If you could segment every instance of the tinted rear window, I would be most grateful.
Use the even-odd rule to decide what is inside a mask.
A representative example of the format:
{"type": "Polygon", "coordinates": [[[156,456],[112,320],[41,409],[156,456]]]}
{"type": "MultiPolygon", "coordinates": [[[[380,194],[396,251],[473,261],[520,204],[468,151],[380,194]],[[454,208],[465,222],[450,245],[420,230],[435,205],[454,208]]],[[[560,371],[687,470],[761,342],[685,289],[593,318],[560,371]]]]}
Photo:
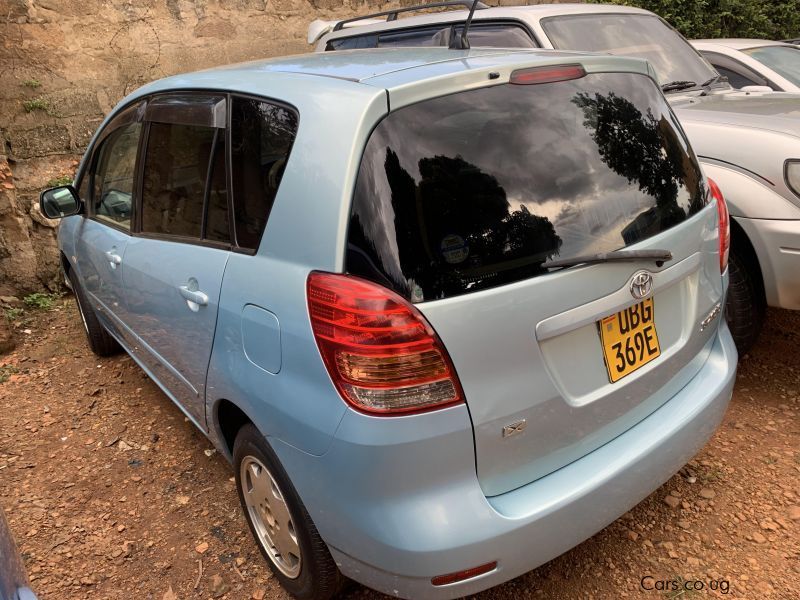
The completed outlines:
{"type": "Polygon", "coordinates": [[[400,109],[387,116],[375,129],[367,144],[359,170],[350,221],[346,263],[349,272],[382,283],[415,302],[445,298],[545,274],[544,261],[619,249],[669,229],[700,209],[706,203],[702,175],[675,118],[654,81],[643,75],[603,72],[564,82],[535,85],[501,85],[444,96],[400,109]]]}
{"type": "MultiPolygon", "coordinates": [[[[460,35],[463,28],[461,25],[444,25],[408,29],[333,39],[327,45],[326,51],[382,47],[440,47],[448,45],[453,27],[456,35],[460,35]]],[[[472,23],[469,33],[469,40],[472,47],[527,48],[537,47],[529,34],[522,26],[512,23],[472,23]]]]}

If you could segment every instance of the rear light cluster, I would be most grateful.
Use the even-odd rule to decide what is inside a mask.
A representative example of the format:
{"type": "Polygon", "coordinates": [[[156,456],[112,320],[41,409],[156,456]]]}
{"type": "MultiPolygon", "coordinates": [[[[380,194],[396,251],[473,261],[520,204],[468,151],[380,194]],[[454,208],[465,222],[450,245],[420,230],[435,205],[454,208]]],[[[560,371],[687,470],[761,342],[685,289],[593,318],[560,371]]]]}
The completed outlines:
{"type": "Polygon", "coordinates": [[[345,400],[359,410],[374,414],[387,415],[435,409],[463,402],[463,394],[454,369],[445,349],[433,330],[419,311],[400,296],[381,286],[353,276],[318,272],[312,272],[307,280],[307,294],[311,324],[322,357],[335,386],[345,400]]]}
{"type": "Polygon", "coordinates": [[[730,246],[730,218],[728,208],[723,196],[717,184],[712,180],[708,178],[708,183],[711,195],[716,200],[718,215],[719,241],[720,270],[723,274],[728,265],[730,246]]]}

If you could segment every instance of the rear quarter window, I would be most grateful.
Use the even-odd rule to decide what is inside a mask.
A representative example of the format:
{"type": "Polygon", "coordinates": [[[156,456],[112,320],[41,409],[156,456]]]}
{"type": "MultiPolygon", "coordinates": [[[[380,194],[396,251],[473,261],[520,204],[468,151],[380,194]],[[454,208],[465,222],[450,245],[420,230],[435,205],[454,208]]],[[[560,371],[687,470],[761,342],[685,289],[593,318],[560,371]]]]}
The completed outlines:
{"type": "Polygon", "coordinates": [[[356,183],[349,227],[345,266],[349,272],[384,284],[413,302],[450,297],[546,274],[544,261],[615,250],[641,241],[680,223],[705,205],[705,191],[700,167],[656,83],[642,74],[596,73],[575,80],[535,85],[498,85],[428,100],[393,112],[375,128],[365,148],[356,183]]]}
{"type": "Polygon", "coordinates": [[[237,243],[243,249],[255,250],[258,246],[279,188],[297,131],[299,115],[288,107],[257,99],[234,97],[231,112],[231,155],[233,190],[234,223],[237,243]]]}

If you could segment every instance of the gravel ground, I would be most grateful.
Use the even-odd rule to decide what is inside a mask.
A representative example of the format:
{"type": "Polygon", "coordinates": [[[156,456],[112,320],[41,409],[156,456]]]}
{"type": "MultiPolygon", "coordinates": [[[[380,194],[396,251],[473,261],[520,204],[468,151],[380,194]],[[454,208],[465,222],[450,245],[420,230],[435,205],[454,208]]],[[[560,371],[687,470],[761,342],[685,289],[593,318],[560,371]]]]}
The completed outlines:
{"type": "MultiPolygon", "coordinates": [[[[13,322],[22,342],[14,353],[0,357],[0,499],[25,558],[33,586],[43,600],[91,598],[172,600],[185,598],[272,599],[287,598],[269,572],[247,532],[228,465],[127,356],[99,360],[88,351],[72,298],[64,298],[50,311],[27,310],[13,322]]],[[[742,360],[733,401],[721,429],[693,461],[638,506],[586,542],[553,561],[517,579],[481,594],[479,598],[752,598],[800,599],[800,313],[772,311],[757,348],[742,360]],[[706,586],[702,591],[684,591],[683,582],[706,586]],[[671,590],[673,580],[682,590],[671,590]]],[[[377,598],[381,595],[354,584],[345,594],[345,598],[377,598]]]]}

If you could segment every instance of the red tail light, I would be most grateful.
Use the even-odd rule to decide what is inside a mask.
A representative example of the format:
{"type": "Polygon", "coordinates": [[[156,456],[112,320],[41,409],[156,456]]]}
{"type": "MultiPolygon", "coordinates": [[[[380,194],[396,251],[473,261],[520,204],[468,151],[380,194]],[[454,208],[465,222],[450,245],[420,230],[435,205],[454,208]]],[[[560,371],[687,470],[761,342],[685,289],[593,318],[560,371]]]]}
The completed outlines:
{"type": "Polygon", "coordinates": [[[581,78],[587,74],[581,65],[562,65],[554,67],[549,66],[515,70],[511,73],[510,83],[520,85],[529,85],[564,81],[581,78]]]}
{"type": "Polygon", "coordinates": [[[719,242],[720,269],[721,273],[727,268],[730,248],[730,218],[726,203],[722,194],[716,183],[712,180],[708,179],[709,188],[712,196],[716,201],[718,214],[719,242]]]}
{"type": "Polygon", "coordinates": [[[473,568],[450,574],[437,576],[432,578],[431,581],[434,586],[440,586],[447,585],[476,577],[492,571],[497,568],[497,561],[493,561],[493,562],[473,568]]]}
{"type": "Polygon", "coordinates": [[[381,286],[353,276],[318,272],[312,272],[307,280],[307,293],[311,324],[322,358],[337,389],[344,399],[357,409],[374,414],[391,414],[415,412],[441,408],[463,402],[463,393],[453,366],[443,345],[421,313],[400,296],[381,286]]]}

